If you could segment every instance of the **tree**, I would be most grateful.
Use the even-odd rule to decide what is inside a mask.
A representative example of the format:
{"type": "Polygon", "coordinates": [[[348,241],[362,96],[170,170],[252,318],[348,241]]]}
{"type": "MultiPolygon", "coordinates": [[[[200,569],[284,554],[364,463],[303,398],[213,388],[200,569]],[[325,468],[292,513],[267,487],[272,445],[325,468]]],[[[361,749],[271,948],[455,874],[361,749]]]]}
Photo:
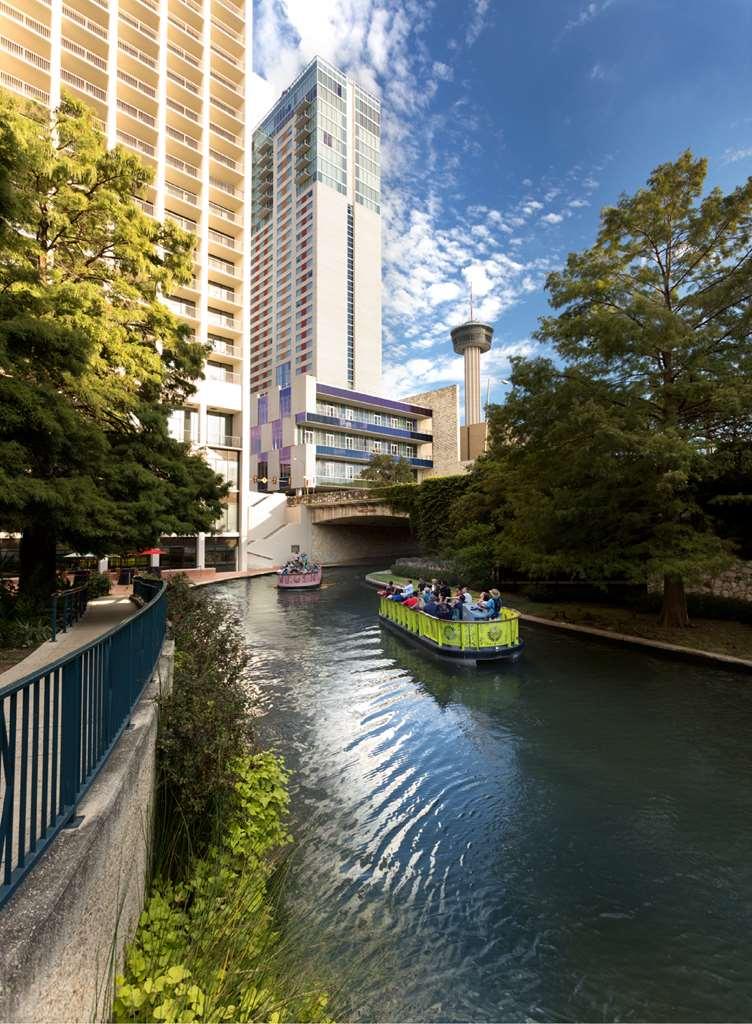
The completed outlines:
{"type": "Polygon", "coordinates": [[[385,484],[396,484],[413,482],[414,476],[412,469],[408,461],[403,458],[395,458],[388,454],[373,454],[367,466],[360,475],[360,479],[385,484]]]}
{"type": "Polygon", "coordinates": [[[224,488],[206,463],[168,435],[168,416],[187,401],[201,372],[206,351],[158,298],[191,278],[193,238],[170,222],[160,224],[143,214],[133,198],[142,195],[152,173],[119,146],[109,152],[94,119],[84,106],[66,97],[53,113],[0,95],[0,529],[21,533],[21,589],[30,595],[45,596],[54,588],[56,543],[61,542],[99,553],[154,543],[161,532],[207,530],[219,515],[224,488]]]}
{"type": "Polygon", "coordinates": [[[750,502],[750,494],[723,494],[722,480],[730,453],[747,449],[752,438],[752,179],[726,196],[717,188],[701,199],[707,164],[686,151],[676,162],[658,166],[643,189],[602,211],[600,232],[593,248],[569,255],[564,270],[549,275],[547,286],[552,306],[561,313],[542,318],[537,339],[553,346],[557,359],[514,360],[512,396],[491,415],[492,457],[504,462],[506,492],[514,513],[498,541],[501,560],[512,558],[525,570],[616,574],[630,579],[663,578],[662,624],[673,626],[688,624],[683,582],[719,570],[730,558],[711,504],[702,500],[702,491],[713,479],[722,486],[715,503],[750,502]]]}

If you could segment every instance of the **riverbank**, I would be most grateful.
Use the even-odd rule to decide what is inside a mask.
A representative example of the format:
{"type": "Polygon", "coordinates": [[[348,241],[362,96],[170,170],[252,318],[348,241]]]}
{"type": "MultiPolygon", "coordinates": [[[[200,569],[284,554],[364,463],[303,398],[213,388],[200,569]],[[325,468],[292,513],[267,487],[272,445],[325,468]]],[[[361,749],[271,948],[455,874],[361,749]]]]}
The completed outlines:
{"type": "MultiPolygon", "coordinates": [[[[730,667],[752,672],[752,629],[746,624],[726,620],[694,619],[688,630],[668,629],[659,626],[654,615],[622,608],[583,602],[535,602],[517,593],[502,592],[504,603],[520,611],[523,621],[585,634],[611,641],[653,649],[658,653],[709,660],[730,667]]],[[[384,571],[366,575],[366,581],[375,586],[390,580],[400,584],[408,580],[384,571]]]]}

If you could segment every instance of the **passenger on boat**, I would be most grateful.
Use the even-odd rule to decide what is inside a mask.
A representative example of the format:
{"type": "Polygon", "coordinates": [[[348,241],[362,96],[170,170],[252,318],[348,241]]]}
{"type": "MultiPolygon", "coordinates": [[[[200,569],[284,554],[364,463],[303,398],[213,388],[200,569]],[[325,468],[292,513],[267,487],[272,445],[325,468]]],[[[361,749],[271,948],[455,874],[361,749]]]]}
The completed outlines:
{"type": "Polygon", "coordinates": [[[412,596],[414,592],[414,585],[412,582],[408,582],[403,588],[396,588],[396,592],[386,599],[399,602],[404,602],[406,598],[412,596]]]}
{"type": "Polygon", "coordinates": [[[402,603],[405,607],[414,608],[421,610],[422,601],[418,595],[414,594],[404,599],[402,603]]]}
{"type": "Polygon", "coordinates": [[[494,602],[495,609],[495,613],[494,617],[498,617],[501,615],[502,601],[501,595],[498,589],[493,588],[489,591],[491,600],[494,602]]]}
{"type": "Polygon", "coordinates": [[[395,589],[393,581],[389,581],[385,586],[385,587],[377,592],[379,597],[388,597],[394,593],[395,589]]]}
{"type": "Polygon", "coordinates": [[[482,592],[478,601],[469,608],[472,618],[476,620],[483,620],[491,618],[496,615],[496,608],[495,603],[492,599],[488,591],[482,592]]]}
{"type": "Polygon", "coordinates": [[[445,580],[440,582],[439,589],[439,594],[446,600],[451,599],[451,589],[445,580]]]}
{"type": "Polygon", "coordinates": [[[453,608],[447,599],[441,594],[437,600],[437,608],[436,617],[445,620],[450,620],[453,616],[453,608]]]}
{"type": "Polygon", "coordinates": [[[442,599],[436,597],[433,593],[429,591],[429,597],[424,600],[423,609],[424,613],[432,617],[438,617],[439,601],[442,599]]]}

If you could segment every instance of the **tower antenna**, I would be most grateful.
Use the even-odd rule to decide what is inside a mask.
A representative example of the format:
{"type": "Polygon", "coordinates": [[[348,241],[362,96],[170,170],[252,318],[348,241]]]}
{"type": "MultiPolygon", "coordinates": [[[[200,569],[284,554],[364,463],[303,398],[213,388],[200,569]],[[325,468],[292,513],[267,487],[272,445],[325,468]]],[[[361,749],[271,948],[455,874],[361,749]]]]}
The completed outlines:
{"type": "Polygon", "coordinates": [[[470,281],[470,321],[474,320],[473,319],[473,290],[472,281],[470,281]]]}

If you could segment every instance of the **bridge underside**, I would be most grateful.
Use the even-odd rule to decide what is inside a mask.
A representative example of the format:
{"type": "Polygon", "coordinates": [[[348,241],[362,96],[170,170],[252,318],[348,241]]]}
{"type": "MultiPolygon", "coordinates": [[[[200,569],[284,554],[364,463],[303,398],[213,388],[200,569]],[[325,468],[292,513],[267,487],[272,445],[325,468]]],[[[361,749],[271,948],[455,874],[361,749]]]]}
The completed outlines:
{"type": "Polygon", "coordinates": [[[343,526],[361,526],[366,527],[381,526],[388,527],[402,532],[409,531],[409,519],[402,517],[378,514],[369,515],[359,514],[351,514],[320,520],[314,519],[315,525],[336,527],[343,526]]]}

